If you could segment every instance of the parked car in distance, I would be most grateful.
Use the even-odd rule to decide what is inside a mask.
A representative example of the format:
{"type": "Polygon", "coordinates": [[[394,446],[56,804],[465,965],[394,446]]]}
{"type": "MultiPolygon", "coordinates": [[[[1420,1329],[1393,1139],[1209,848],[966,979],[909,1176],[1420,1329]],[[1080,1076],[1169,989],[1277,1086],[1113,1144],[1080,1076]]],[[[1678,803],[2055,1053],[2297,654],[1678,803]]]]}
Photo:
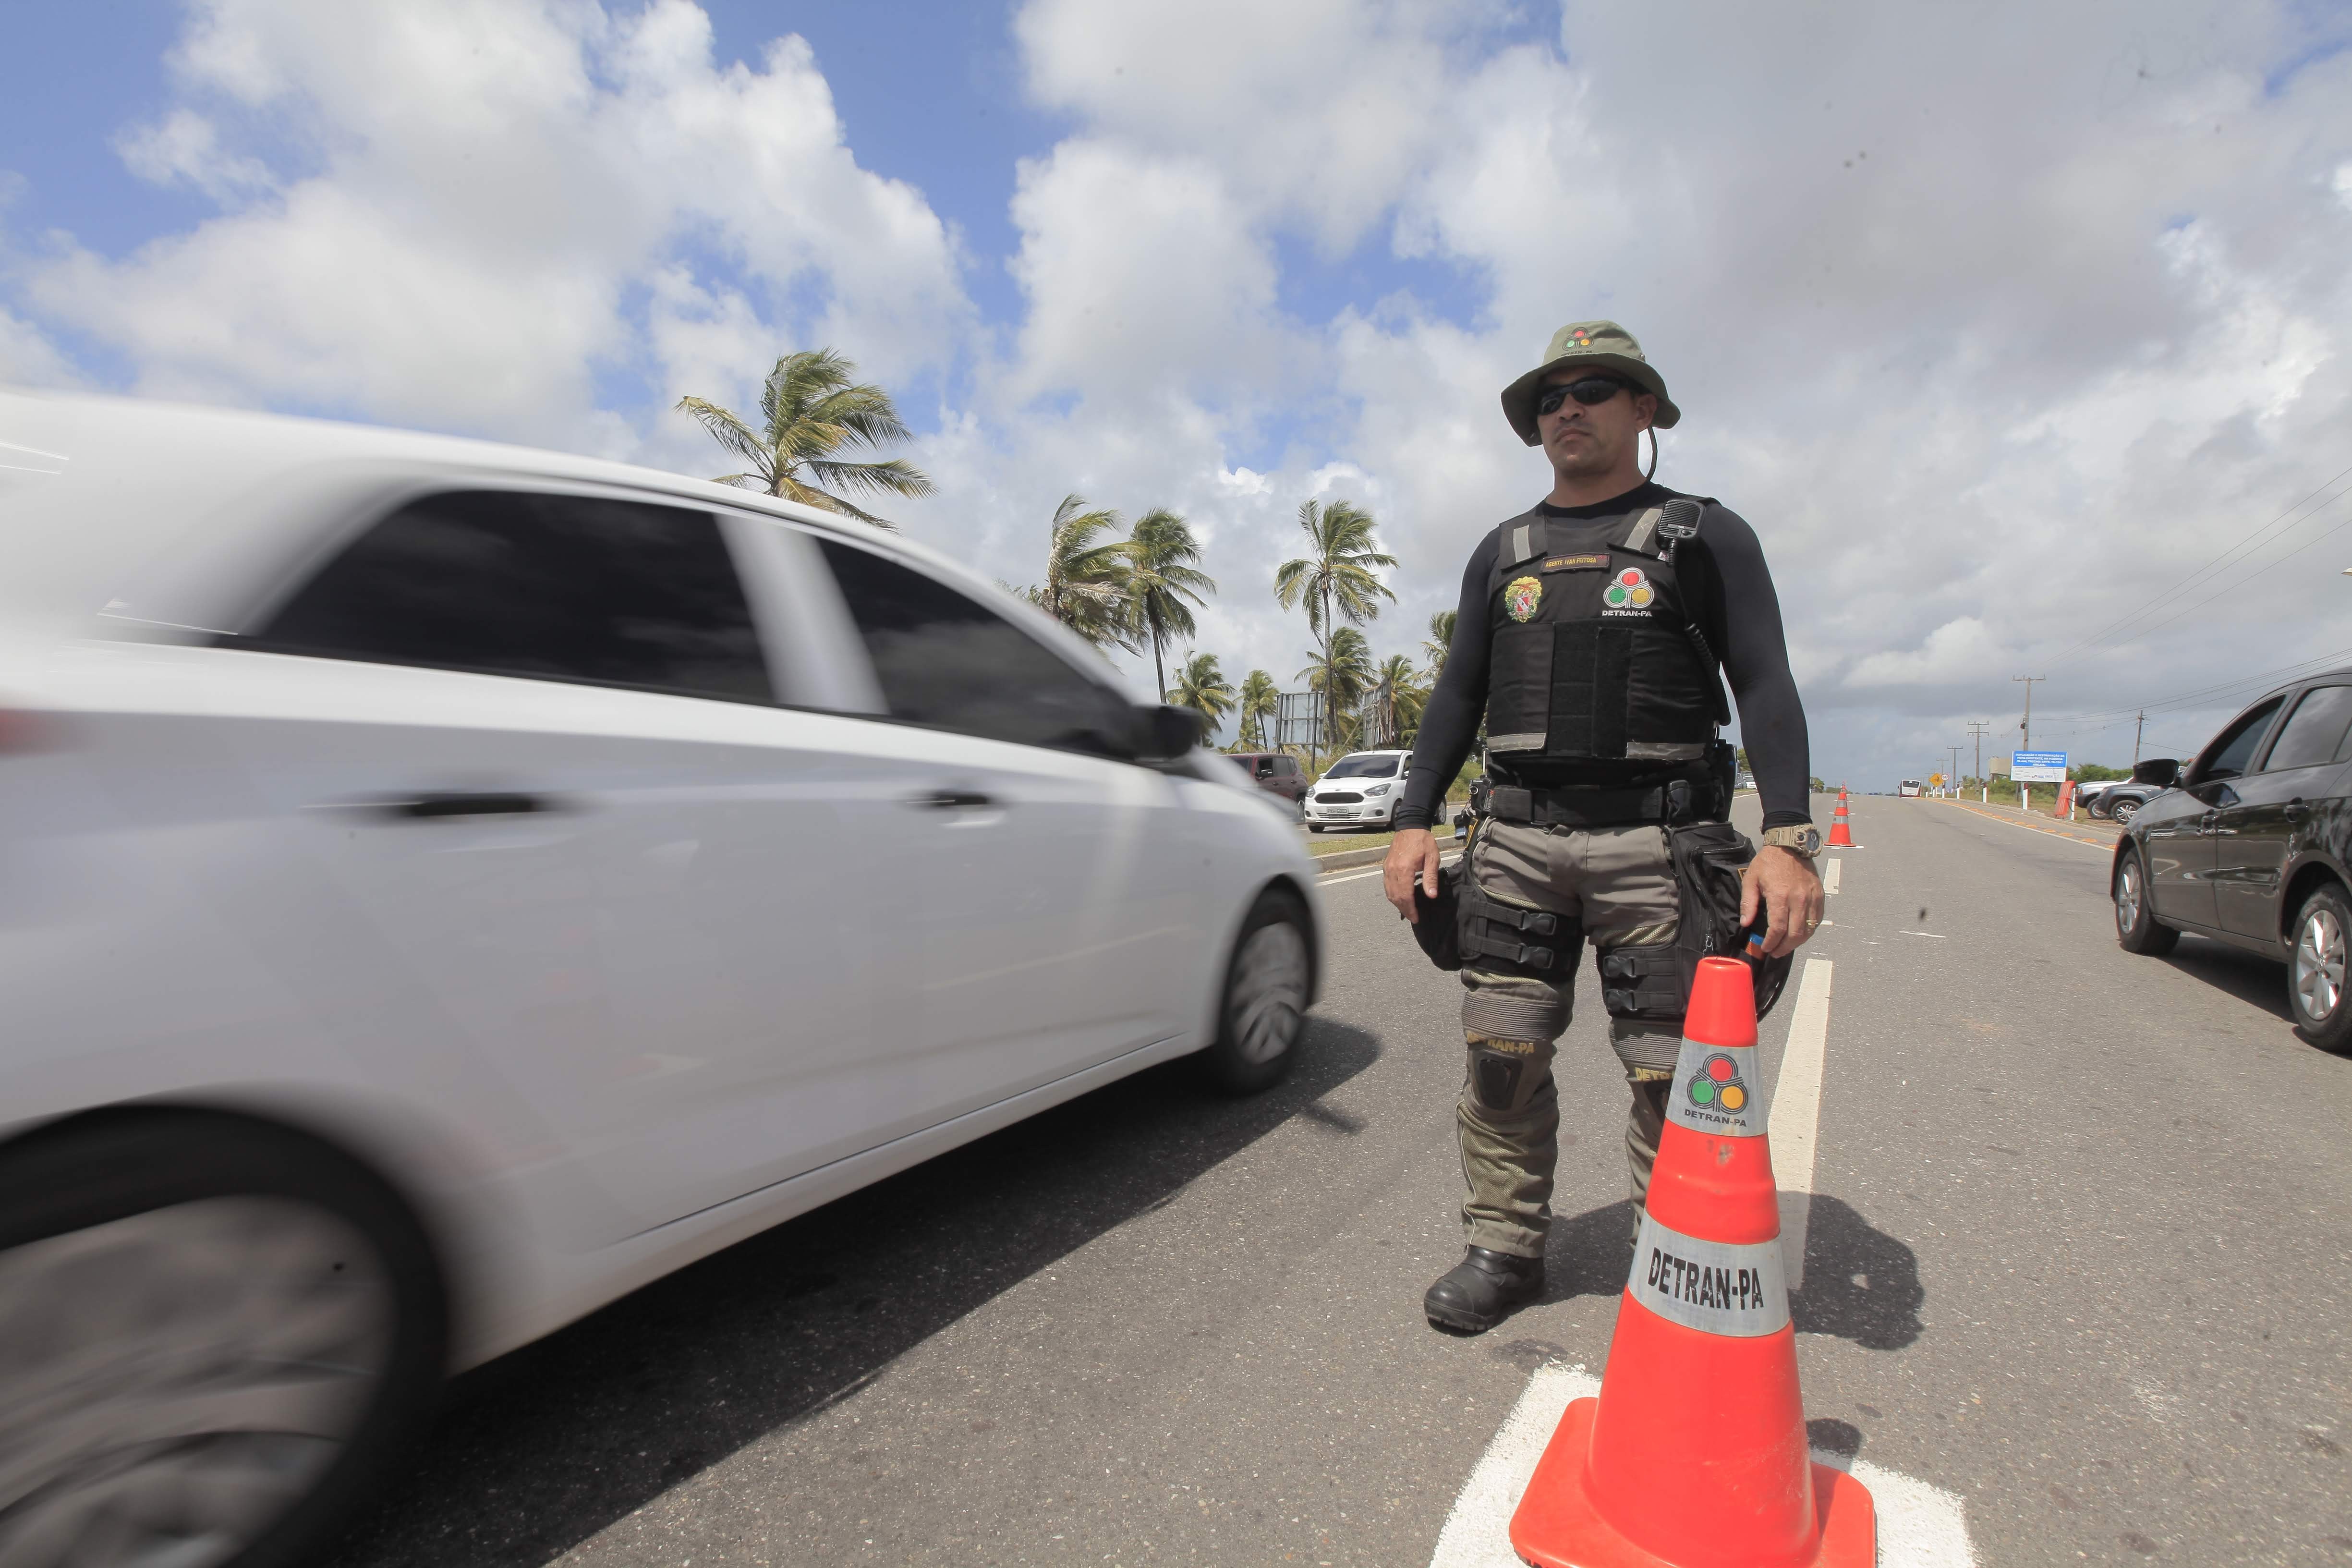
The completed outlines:
{"type": "Polygon", "coordinates": [[[2142,765],[2153,774],[2178,773],[2129,815],[2111,862],[2111,887],[2118,941],[2129,952],[2168,953],[2185,931],[2284,962],[2288,1005],[2298,1036],[2332,1051],[2352,1049],[2352,1005],[2346,1001],[2347,942],[2352,936],[2352,668],[2276,689],[2235,717],[2183,770],[2161,760],[2142,765]]]}
{"type": "Polygon", "coordinates": [[[1305,815],[1311,832],[1320,832],[1332,826],[1390,826],[1403,786],[1403,775],[1411,753],[1403,749],[1351,752],[1335,762],[1306,795],[1305,815]]]}
{"type": "Polygon", "coordinates": [[[1133,703],[1093,649],[985,581],[888,531],[753,492],[604,461],[319,421],[0,390],[0,1563],[309,1563],[431,1412],[440,1383],[753,1233],[1152,1064],[1189,1056],[1224,1090],[1265,1088],[1288,1068],[1319,973],[1316,872],[1302,843],[1199,738],[1198,715],[1133,703]]]}
{"type": "Polygon", "coordinates": [[[1286,752],[1275,752],[1225,753],[1231,762],[1239,766],[1259,789],[1296,805],[1301,801],[1309,786],[1297,757],[1286,752]]]}
{"type": "Polygon", "coordinates": [[[2094,817],[2126,825],[2147,802],[2173,785],[2181,772],[2178,759],[2154,758],[2137,763],[2129,778],[2105,785],[2086,805],[2087,813],[2094,817]]]}

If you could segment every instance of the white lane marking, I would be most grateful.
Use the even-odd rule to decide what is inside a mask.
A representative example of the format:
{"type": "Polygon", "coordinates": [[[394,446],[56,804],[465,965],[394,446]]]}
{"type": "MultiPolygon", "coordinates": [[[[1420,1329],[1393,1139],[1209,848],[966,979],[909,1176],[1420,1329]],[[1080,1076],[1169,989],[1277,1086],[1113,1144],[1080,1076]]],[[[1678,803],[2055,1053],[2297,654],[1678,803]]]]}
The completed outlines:
{"type": "MultiPolygon", "coordinates": [[[[1385,868],[1377,867],[1366,870],[1321,875],[1318,879],[1318,886],[1328,886],[1381,876],[1385,868]]],[[[1451,865],[1460,857],[1458,852],[1441,857],[1441,865],[1451,865]]]]}
{"type": "Polygon", "coordinates": [[[1833,895],[1840,891],[1842,867],[1842,858],[1830,858],[1825,863],[1822,877],[1822,881],[1825,894],[1833,895]]]}
{"type": "Polygon", "coordinates": [[[1550,1362],[1537,1370],[1458,1496],[1438,1540],[1430,1568],[1524,1568],[1508,1541],[1508,1525],[1541,1454],[1571,1401],[1598,1394],[1601,1384],[1580,1365],[1550,1362]]]}
{"type": "Polygon", "coordinates": [[[1767,1131],[1779,1189],[1780,1224],[1784,1266],[1790,1291],[1801,1289],[1815,1161],[1815,1151],[1833,967],[1831,960],[1815,958],[1806,961],[1795,1002],[1787,1042],[1773,1092],[1767,1131]]]}
{"type": "MultiPolygon", "coordinates": [[[[1508,1525],[1541,1454],[1571,1401],[1598,1394],[1601,1384],[1580,1365],[1553,1363],[1538,1369],[1458,1496],[1438,1540],[1430,1568],[1524,1568],[1508,1542],[1508,1525]]],[[[1967,1530],[1964,1500],[1954,1493],[1870,1463],[1814,1449],[1811,1459],[1854,1475],[1871,1492],[1875,1509],[1880,1568],[1975,1568],[1976,1561],[1967,1530]]]]}
{"type": "Polygon", "coordinates": [[[1899,929],[1897,933],[1912,936],[1931,938],[1937,940],[1948,940],[1945,934],[1899,929]]]}

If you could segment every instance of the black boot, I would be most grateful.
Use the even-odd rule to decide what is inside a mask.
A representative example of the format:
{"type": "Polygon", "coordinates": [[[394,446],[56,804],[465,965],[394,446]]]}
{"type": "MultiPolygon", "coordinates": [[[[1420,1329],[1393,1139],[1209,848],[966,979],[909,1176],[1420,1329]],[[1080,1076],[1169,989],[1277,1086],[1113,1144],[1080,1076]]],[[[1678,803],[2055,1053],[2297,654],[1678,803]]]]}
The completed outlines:
{"type": "Polygon", "coordinates": [[[1545,1271],[1542,1258],[1526,1258],[1475,1246],[1468,1247],[1463,1261],[1434,1282],[1424,1296],[1424,1310],[1433,1324],[1466,1332],[1482,1332],[1500,1323],[1512,1310],[1535,1300],[1544,1289],[1545,1271]]]}

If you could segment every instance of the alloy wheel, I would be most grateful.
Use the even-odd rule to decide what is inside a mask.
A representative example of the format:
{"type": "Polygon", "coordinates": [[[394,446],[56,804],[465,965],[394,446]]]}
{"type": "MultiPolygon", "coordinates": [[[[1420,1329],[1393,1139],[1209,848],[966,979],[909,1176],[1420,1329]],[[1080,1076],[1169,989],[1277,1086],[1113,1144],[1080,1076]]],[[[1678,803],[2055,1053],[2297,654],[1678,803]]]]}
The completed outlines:
{"type": "Polygon", "coordinates": [[[2114,897],[2116,925],[2120,935],[2127,936],[2138,923],[2143,895],[2137,858],[2128,858],[2116,878],[2114,897]]]}
{"type": "Polygon", "coordinates": [[[2294,958],[2294,988],[2297,1005],[2306,1019],[2315,1025],[2332,1018],[2344,994],[2347,966],[2346,933],[2333,910],[2322,905],[2307,911],[2295,944],[2294,958]]]}
{"type": "Polygon", "coordinates": [[[21,1568],[71,1568],[102,1562],[134,1568],[206,1568],[236,1557],[313,1489],[360,1426],[391,1363],[394,1310],[390,1280],[373,1247],[341,1218],[312,1204],[259,1196],[214,1198],[171,1205],[0,1252],[0,1559],[21,1568]]]}
{"type": "Polygon", "coordinates": [[[1234,963],[1231,1011],[1234,1052],[1247,1065],[1259,1066],[1286,1053],[1297,1037],[1308,992],[1308,963],[1306,940],[1297,927],[1287,921],[1277,920],[1255,929],[1244,941],[1234,963]]]}

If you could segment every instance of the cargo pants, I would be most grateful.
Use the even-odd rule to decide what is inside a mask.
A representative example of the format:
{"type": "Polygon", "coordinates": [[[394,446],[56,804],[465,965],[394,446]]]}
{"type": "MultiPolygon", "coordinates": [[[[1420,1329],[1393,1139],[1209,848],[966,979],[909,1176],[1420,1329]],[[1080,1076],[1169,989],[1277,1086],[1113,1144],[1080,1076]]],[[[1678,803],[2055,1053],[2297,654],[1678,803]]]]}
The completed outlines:
{"type": "MultiPolygon", "coordinates": [[[[1557,1040],[1570,1022],[1578,953],[1570,950],[1549,975],[1491,956],[1466,954],[1460,973],[1465,990],[1462,1016],[1469,1060],[1456,1111],[1467,1196],[1462,1211],[1468,1244],[1521,1257],[1543,1256],[1558,1156],[1559,1106],[1552,1069],[1557,1040]]],[[[1677,893],[1664,828],[1654,825],[1587,830],[1517,825],[1482,821],[1466,854],[1465,878],[1491,899],[1575,917],[1597,954],[1627,947],[1672,942],[1678,928],[1677,893]]],[[[1633,1197],[1643,1202],[1663,1125],[1666,1094],[1679,1049],[1681,1024],[1612,1016],[1609,1035],[1633,1092],[1625,1136],[1633,1197]]]]}

